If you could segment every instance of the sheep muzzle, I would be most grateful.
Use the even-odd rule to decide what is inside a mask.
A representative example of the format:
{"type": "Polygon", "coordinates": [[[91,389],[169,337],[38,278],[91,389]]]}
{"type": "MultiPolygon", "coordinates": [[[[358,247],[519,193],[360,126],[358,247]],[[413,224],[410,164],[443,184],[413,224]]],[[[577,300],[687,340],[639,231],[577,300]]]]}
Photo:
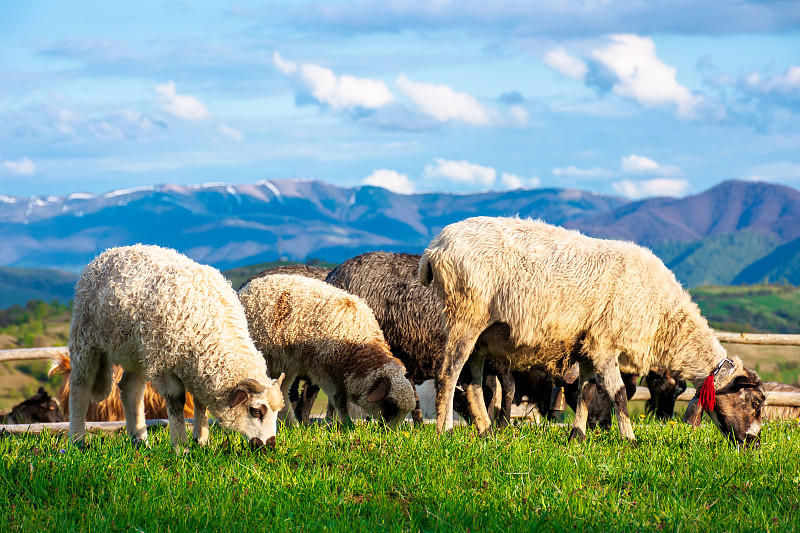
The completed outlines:
{"type": "Polygon", "coordinates": [[[276,447],[276,437],[272,436],[267,439],[266,443],[257,437],[250,438],[249,444],[251,451],[255,452],[260,451],[266,453],[267,449],[274,450],[276,447]]]}

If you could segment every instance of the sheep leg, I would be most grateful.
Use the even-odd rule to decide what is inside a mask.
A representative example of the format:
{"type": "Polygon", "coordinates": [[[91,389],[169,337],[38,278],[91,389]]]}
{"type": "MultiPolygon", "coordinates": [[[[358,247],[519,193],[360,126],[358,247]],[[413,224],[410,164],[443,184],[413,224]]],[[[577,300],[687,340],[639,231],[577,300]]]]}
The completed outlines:
{"type": "Polygon", "coordinates": [[[306,425],[310,424],[310,418],[313,405],[320,389],[318,386],[306,380],[300,393],[295,412],[295,416],[299,419],[300,423],[306,425]]]}
{"type": "Polygon", "coordinates": [[[593,377],[594,370],[591,364],[587,362],[581,362],[579,366],[580,370],[579,381],[579,392],[573,426],[569,436],[569,441],[575,440],[580,442],[586,439],[586,428],[589,411],[589,406],[596,391],[596,386],[588,381],[593,377]]]}
{"type": "Polygon", "coordinates": [[[478,431],[479,436],[486,436],[490,434],[491,427],[491,423],[485,403],[483,392],[483,369],[485,361],[485,355],[481,353],[473,353],[467,362],[469,366],[471,377],[470,381],[466,387],[466,393],[470,415],[474,422],[478,431]]]}
{"type": "Polygon", "coordinates": [[[139,371],[131,371],[125,370],[118,384],[126,423],[126,428],[132,443],[135,447],[148,446],[148,436],[144,404],[144,392],[146,384],[146,378],[143,372],[139,371]]]}
{"type": "Polygon", "coordinates": [[[505,368],[498,372],[498,376],[501,386],[501,392],[502,396],[500,413],[497,422],[497,428],[502,429],[506,427],[510,424],[511,414],[511,408],[515,393],[515,382],[510,369],[505,368]]]}
{"type": "Polygon", "coordinates": [[[331,397],[332,402],[329,402],[329,406],[332,404],[338,414],[340,422],[346,427],[349,428],[354,427],[354,422],[349,418],[347,396],[345,392],[341,391],[333,394],[332,399],[331,397]]]}
{"type": "Polygon", "coordinates": [[[162,375],[152,379],[152,384],[155,389],[165,400],[169,422],[170,436],[171,443],[175,451],[179,453],[186,448],[187,440],[187,433],[185,423],[184,411],[185,399],[185,388],[182,382],[174,375],[162,375]]]}
{"type": "MultiPolygon", "coordinates": [[[[87,386],[87,381],[93,381],[93,376],[88,379],[78,376],[73,367],[73,371],[70,377],[69,402],[69,439],[83,448],[86,430],[86,415],[90,401],[89,390],[87,386]]],[[[73,362],[81,359],[79,355],[73,354],[73,362]]]]}
{"type": "Polygon", "coordinates": [[[453,430],[453,401],[457,380],[462,370],[474,348],[476,342],[481,333],[480,329],[466,327],[463,331],[459,331],[454,328],[449,331],[448,338],[441,363],[435,379],[436,393],[437,433],[453,430]]]}
{"type": "Polygon", "coordinates": [[[101,377],[101,371],[111,367],[105,360],[106,355],[99,350],[89,348],[85,348],[79,351],[76,346],[71,346],[72,354],[72,366],[70,376],[69,405],[69,439],[83,449],[85,445],[86,423],[86,416],[93,394],[93,390],[97,388],[97,382],[101,377]]]}
{"type": "Polygon", "coordinates": [[[209,438],[209,427],[207,413],[207,406],[199,402],[195,396],[194,399],[194,409],[193,432],[193,437],[194,441],[203,446],[208,444],[209,438]]]}
{"type": "Polygon", "coordinates": [[[424,422],[421,410],[420,401],[416,386],[412,384],[414,389],[415,399],[415,407],[411,414],[414,426],[418,427],[422,426],[424,422]]]}
{"type": "Polygon", "coordinates": [[[283,396],[284,402],[283,408],[281,410],[278,414],[278,419],[288,426],[293,426],[296,421],[294,413],[289,400],[289,390],[297,375],[286,372],[284,378],[281,383],[281,391],[283,396]]]}
{"type": "Polygon", "coordinates": [[[635,446],[636,441],[627,407],[627,395],[624,383],[620,372],[617,358],[614,358],[611,362],[603,367],[598,369],[597,373],[598,383],[608,394],[611,399],[617,415],[619,428],[621,436],[635,446]]]}

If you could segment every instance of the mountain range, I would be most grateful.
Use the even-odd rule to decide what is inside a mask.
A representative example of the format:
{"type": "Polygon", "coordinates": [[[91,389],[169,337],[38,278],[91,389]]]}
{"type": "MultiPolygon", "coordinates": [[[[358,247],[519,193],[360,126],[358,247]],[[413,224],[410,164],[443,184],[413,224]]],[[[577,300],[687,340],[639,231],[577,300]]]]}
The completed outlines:
{"type": "Polygon", "coordinates": [[[624,198],[572,189],[543,189],[463,194],[440,193],[397,194],[381,188],[366,186],[347,188],[308,179],[286,179],[236,185],[217,183],[189,186],[165,184],[95,194],[77,193],[66,196],[0,197],[0,266],[31,268],[54,268],[75,273],[105,248],[141,242],[173,247],[198,261],[224,269],[283,258],[302,261],[315,258],[338,262],[364,251],[377,250],[420,252],[445,225],[475,215],[533,217],[600,237],[625,239],[650,247],[671,268],[685,285],[751,283],[764,280],[800,284],[800,191],[786,186],[759,182],[727,181],[699,194],[682,198],[653,198],[633,202],[624,198]]]}

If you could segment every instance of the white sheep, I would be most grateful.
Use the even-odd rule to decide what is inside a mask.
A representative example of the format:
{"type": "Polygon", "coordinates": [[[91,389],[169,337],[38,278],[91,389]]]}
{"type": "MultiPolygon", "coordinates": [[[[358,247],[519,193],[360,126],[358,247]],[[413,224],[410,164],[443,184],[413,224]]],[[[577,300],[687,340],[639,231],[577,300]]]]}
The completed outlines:
{"type": "Polygon", "coordinates": [[[296,377],[304,378],[321,387],[332,402],[343,424],[351,424],[347,408],[348,401],[357,405],[373,416],[395,426],[416,405],[412,384],[405,378],[406,368],[392,354],[372,311],[362,299],[315,279],[293,275],[271,275],[254,279],[238,292],[245,311],[253,340],[264,355],[271,374],[286,373],[282,388],[286,406],[279,416],[290,424],[295,420],[287,399],[289,386],[296,377]]]}
{"type": "Polygon", "coordinates": [[[239,431],[249,439],[252,446],[275,445],[277,413],[281,408],[280,377],[276,382],[268,377],[264,359],[249,337],[244,312],[230,283],[214,268],[200,265],[176,251],[155,246],[137,245],[110,249],[100,255],[85,268],[77,284],[69,342],[71,365],[69,402],[70,418],[69,435],[75,442],[82,442],[85,436],[85,417],[90,400],[102,401],[111,391],[113,364],[120,365],[124,371],[119,383],[128,433],[135,445],[147,444],[143,397],[145,382],[150,381],[155,389],[166,401],[172,445],[179,451],[187,440],[183,410],[186,390],[192,394],[195,403],[193,437],[199,444],[208,442],[207,407],[223,427],[239,431]]]}
{"type": "MultiPolygon", "coordinates": [[[[476,341],[486,331],[493,331],[497,348],[488,352],[516,370],[541,365],[558,375],[574,361],[580,361],[581,392],[571,438],[584,439],[588,400],[583,384],[596,372],[600,384],[606,389],[617,411],[620,431],[624,438],[635,442],[620,370],[644,375],[652,366],[664,366],[699,384],[709,378],[711,386],[702,388],[709,396],[718,391],[716,405],[709,399],[702,400],[719,429],[738,443],[755,441],[760,433],[764,389],[757,375],[737,358],[729,358],[697,307],[663,263],[649,251],[632,243],[590,238],[579,233],[529,219],[476,217],[449,225],[429,244],[419,264],[420,282],[433,285],[444,301],[447,343],[437,382],[437,428],[441,432],[452,428],[452,401],[456,378],[472,352],[476,341]]],[[[480,378],[483,361],[478,357],[469,360],[473,378],[480,378]]],[[[481,434],[489,430],[488,420],[475,421],[481,434]]],[[[467,394],[483,408],[481,394],[467,394]]],[[[467,388],[478,390],[475,382],[467,388]]]]}

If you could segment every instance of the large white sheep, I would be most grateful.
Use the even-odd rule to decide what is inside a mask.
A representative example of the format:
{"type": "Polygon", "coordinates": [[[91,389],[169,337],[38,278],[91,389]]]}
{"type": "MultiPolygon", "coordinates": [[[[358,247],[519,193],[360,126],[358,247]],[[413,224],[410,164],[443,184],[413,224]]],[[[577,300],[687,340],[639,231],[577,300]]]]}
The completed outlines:
{"type": "MultiPolygon", "coordinates": [[[[494,342],[504,348],[488,352],[518,370],[540,364],[558,372],[576,360],[580,363],[581,391],[571,438],[584,439],[588,400],[583,384],[595,373],[615,404],[622,437],[634,441],[620,369],[637,374],[647,373],[652,366],[666,366],[698,384],[710,379],[702,401],[720,430],[738,443],[755,441],[760,433],[764,389],[757,375],[737,358],[729,358],[696,306],[664,264],[649,251],[629,242],[595,239],[539,221],[505,218],[475,217],[447,226],[428,246],[419,264],[420,282],[434,285],[444,302],[448,338],[437,384],[437,427],[440,432],[452,428],[452,401],[456,378],[472,352],[477,338],[487,338],[486,331],[494,331],[494,342]],[[716,403],[710,398],[716,390],[716,403]]],[[[477,356],[469,361],[473,376],[479,376],[484,362],[477,356]]],[[[488,419],[475,422],[481,432],[488,431],[488,419]]],[[[481,394],[467,395],[482,405],[481,394]]]]}
{"type": "Polygon", "coordinates": [[[362,299],[315,279],[293,275],[271,275],[254,279],[238,292],[245,311],[253,340],[264,355],[271,373],[286,373],[282,388],[286,406],[280,416],[291,423],[294,419],[287,397],[289,386],[296,377],[302,377],[321,387],[332,401],[342,423],[350,424],[347,401],[354,403],[371,415],[393,425],[402,420],[415,406],[414,388],[405,377],[406,369],[392,354],[372,311],[362,299]]]}
{"type": "Polygon", "coordinates": [[[72,370],[70,376],[70,436],[75,442],[84,440],[86,411],[91,399],[99,401],[108,396],[112,385],[113,363],[125,370],[119,383],[128,433],[135,445],[147,444],[143,397],[145,382],[150,381],[155,389],[166,401],[172,445],[179,451],[187,440],[183,411],[186,390],[192,394],[195,406],[193,436],[198,443],[205,444],[208,439],[207,407],[223,427],[239,431],[249,439],[252,446],[275,445],[277,413],[281,408],[280,379],[276,382],[268,377],[264,359],[249,337],[244,312],[230,283],[214,268],[200,265],[176,251],[155,246],[137,245],[108,249],[86,267],[77,283],[69,342],[72,370]]]}

